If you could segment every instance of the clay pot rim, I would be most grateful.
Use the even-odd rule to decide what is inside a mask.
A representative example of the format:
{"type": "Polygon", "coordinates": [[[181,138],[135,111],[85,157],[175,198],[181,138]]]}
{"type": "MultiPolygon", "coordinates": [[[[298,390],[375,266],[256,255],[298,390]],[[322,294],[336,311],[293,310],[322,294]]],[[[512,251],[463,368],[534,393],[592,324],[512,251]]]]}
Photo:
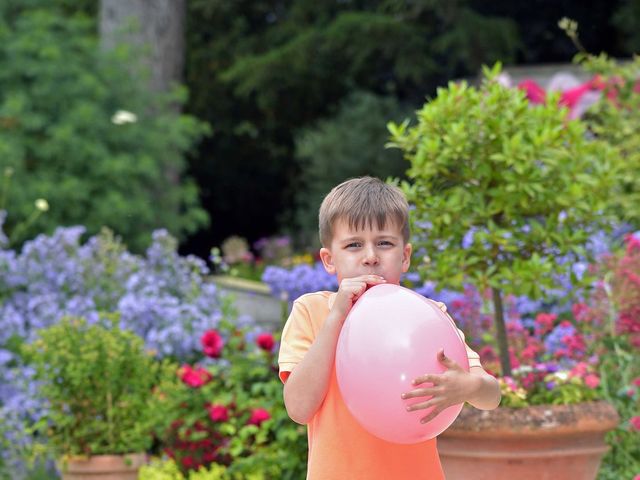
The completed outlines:
{"type": "Polygon", "coordinates": [[[494,434],[506,437],[511,436],[516,437],[526,435],[556,435],[566,432],[574,432],[577,426],[582,431],[607,431],[613,429],[618,425],[620,420],[616,409],[609,403],[605,401],[597,401],[566,405],[542,405],[519,408],[501,407],[491,411],[481,411],[469,406],[465,407],[457,419],[443,434],[448,436],[471,435],[485,436],[494,434]]]}

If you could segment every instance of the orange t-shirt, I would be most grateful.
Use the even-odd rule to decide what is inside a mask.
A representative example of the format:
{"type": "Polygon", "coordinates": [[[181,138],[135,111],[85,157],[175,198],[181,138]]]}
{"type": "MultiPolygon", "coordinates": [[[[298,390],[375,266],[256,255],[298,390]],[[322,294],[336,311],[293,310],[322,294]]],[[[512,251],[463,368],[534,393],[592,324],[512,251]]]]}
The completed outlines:
{"type": "MultiPolygon", "coordinates": [[[[414,444],[397,444],[388,442],[370,434],[351,415],[340,394],[334,364],[329,386],[325,399],[308,425],[308,437],[309,451],[307,479],[312,480],[433,480],[444,479],[436,446],[436,439],[414,444]]],[[[329,313],[336,293],[323,291],[304,295],[294,302],[292,311],[283,330],[279,355],[280,379],[285,382],[289,374],[302,359],[312,344],[329,313]]],[[[480,365],[479,356],[467,346],[470,367],[480,365]]],[[[444,304],[438,305],[446,312],[444,304]]]]}

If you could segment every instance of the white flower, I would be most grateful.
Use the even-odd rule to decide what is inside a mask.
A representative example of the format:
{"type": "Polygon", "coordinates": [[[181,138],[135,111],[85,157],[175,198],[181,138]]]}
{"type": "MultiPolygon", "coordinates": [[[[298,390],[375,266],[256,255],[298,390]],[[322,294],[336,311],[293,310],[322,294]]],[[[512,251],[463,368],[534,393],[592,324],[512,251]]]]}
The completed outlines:
{"type": "Polygon", "coordinates": [[[568,372],[566,371],[557,371],[559,372],[555,372],[554,376],[559,380],[564,381],[568,379],[568,372]]]}
{"type": "Polygon", "coordinates": [[[49,210],[49,205],[47,201],[47,200],[40,198],[35,201],[35,205],[36,209],[42,212],[45,212],[49,210]]]}
{"type": "Polygon", "coordinates": [[[517,374],[525,374],[533,371],[534,370],[532,366],[526,365],[522,365],[518,367],[513,369],[512,368],[512,373],[517,374]]]}
{"type": "Polygon", "coordinates": [[[137,117],[134,113],[124,110],[117,110],[111,119],[112,123],[117,125],[121,125],[129,123],[133,123],[137,122],[137,117]]]}

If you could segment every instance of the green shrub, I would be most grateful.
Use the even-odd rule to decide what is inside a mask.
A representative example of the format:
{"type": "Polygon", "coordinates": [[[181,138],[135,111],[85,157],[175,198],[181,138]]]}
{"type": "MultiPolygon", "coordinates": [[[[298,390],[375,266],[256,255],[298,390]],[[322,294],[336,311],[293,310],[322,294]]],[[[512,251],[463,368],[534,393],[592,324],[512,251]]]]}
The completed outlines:
{"type": "Polygon", "coordinates": [[[567,110],[558,106],[557,96],[550,96],[544,105],[531,106],[522,90],[503,87],[496,79],[500,71],[499,63],[492,71],[485,69],[485,79],[479,88],[470,87],[465,82],[438,89],[438,95],[417,112],[417,126],[390,124],[393,145],[399,147],[412,164],[404,188],[415,209],[412,216],[417,236],[414,246],[423,256],[420,269],[442,288],[460,289],[468,281],[481,291],[492,288],[494,312],[503,375],[511,372],[502,304],[503,294],[527,295],[531,298],[541,298],[544,288],[553,287],[557,275],[571,272],[571,258],[582,251],[592,232],[607,225],[606,213],[621,164],[617,152],[606,143],[588,138],[585,124],[567,119],[567,110]]]}
{"type": "Polygon", "coordinates": [[[48,411],[35,425],[34,430],[48,437],[56,455],[88,455],[144,452],[151,446],[153,429],[159,418],[166,416],[152,389],[174,370],[169,364],[159,362],[146,352],[142,339],[130,332],[117,327],[117,314],[103,317],[102,324],[88,325],[83,318],[65,317],[57,324],[39,331],[38,339],[34,343],[22,345],[25,359],[36,371],[35,380],[39,381],[38,395],[48,402],[48,411]]]}
{"type": "Polygon", "coordinates": [[[39,232],[51,232],[58,225],[84,224],[90,233],[97,233],[102,226],[110,226],[136,251],[147,245],[149,231],[163,226],[179,237],[208,223],[207,215],[198,205],[198,193],[194,183],[184,175],[185,165],[184,156],[207,128],[193,117],[179,114],[175,108],[186,100],[185,90],[177,90],[161,98],[148,92],[143,78],[135,78],[131,66],[136,59],[132,53],[121,48],[109,53],[100,51],[92,21],[78,16],[65,16],[56,8],[40,0],[24,4],[12,0],[0,3],[0,173],[10,166],[14,173],[7,200],[11,213],[4,228],[9,233],[32,214],[34,200],[42,198],[49,202],[50,209],[17,238],[9,235],[17,244],[39,232]]]}

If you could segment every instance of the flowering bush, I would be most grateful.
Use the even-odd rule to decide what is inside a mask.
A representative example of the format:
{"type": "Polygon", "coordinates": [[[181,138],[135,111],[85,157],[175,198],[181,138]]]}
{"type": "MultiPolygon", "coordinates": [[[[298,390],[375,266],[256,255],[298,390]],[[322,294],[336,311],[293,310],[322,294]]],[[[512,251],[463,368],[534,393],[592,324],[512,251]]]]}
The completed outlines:
{"type": "MultiPolygon", "coordinates": [[[[199,350],[199,338],[205,331],[216,328],[222,316],[220,295],[207,277],[210,272],[202,259],[177,255],[177,241],[165,231],[154,231],[152,244],[144,256],[132,255],[108,230],[83,242],[84,227],[58,228],[51,236],[41,235],[25,243],[19,252],[0,244],[0,379],[0,421],[10,447],[3,449],[0,467],[15,473],[31,439],[24,434],[23,424],[37,422],[46,412],[46,405],[38,400],[34,369],[23,362],[20,345],[33,343],[41,329],[55,325],[65,316],[84,317],[90,325],[98,323],[101,313],[118,313],[120,327],[132,331],[142,338],[146,347],[158,356],[191,361],[199,350]]],[[[239,324],[246,323],[246,318],[238,318],[239,324]]]]}
{"type": "Polygon", "coordinates": [[[255,475],[259,478],[299,478],[304,475],[306,452],[306,441],[304,429],[290,421],[284,407],[281,384],[278,378],[275,360],[276,340],[269,332],[252,333],[225,319],[234,316],[228,312],[215,330],[208,330],[200,338],[204,357],[197,364],[185,364],[177,371],[178,383],[169,382],[157,392],[170,413],[157,433],[158,439],[166,455],[174,461],[183,476],[170,478],[192,478],[189,473],[202,469],[215,470],[221,476],[209,476],[201,478],[234,478],[255,475]]]}

